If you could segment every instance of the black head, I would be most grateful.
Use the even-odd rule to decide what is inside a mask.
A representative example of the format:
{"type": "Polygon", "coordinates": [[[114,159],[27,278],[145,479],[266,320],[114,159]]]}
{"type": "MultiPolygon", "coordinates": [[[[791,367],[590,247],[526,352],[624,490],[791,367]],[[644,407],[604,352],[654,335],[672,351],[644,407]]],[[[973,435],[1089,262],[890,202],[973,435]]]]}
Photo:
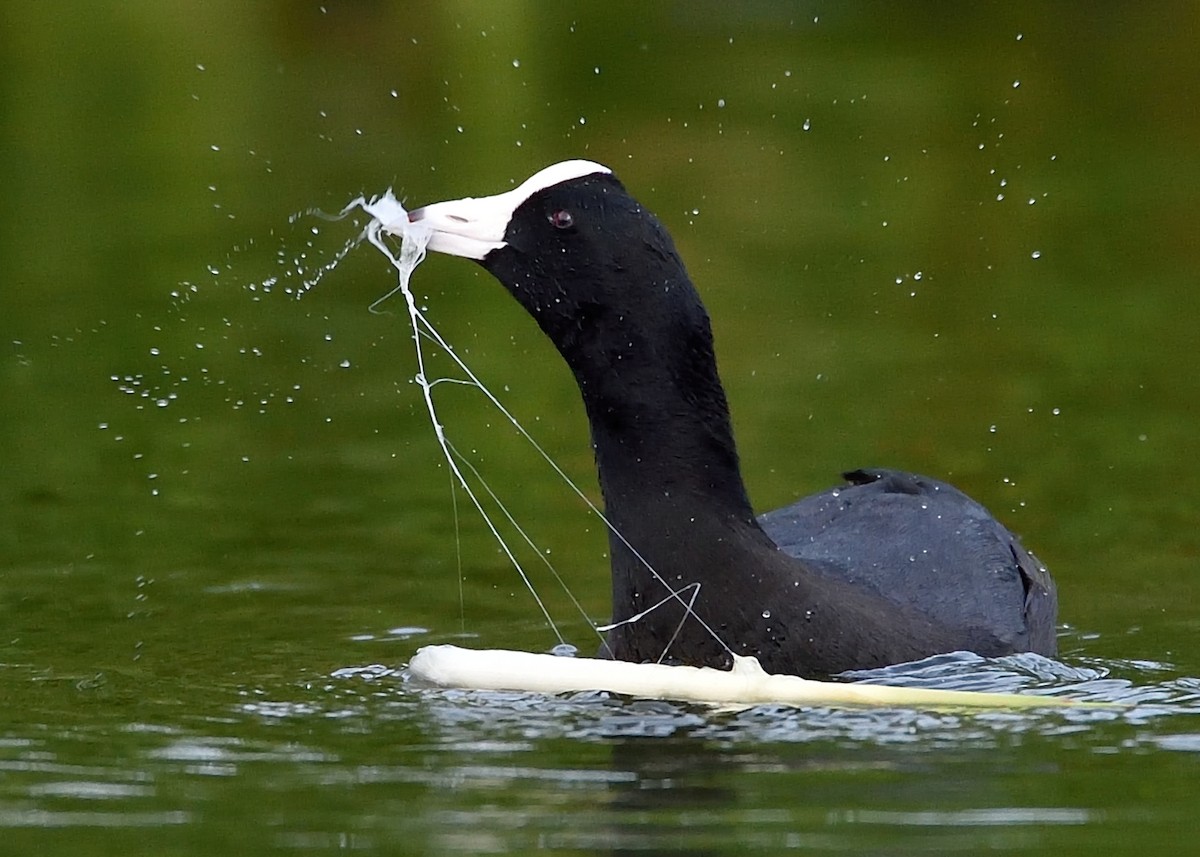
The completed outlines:
{"type": "Polygon", "coordinates": [[[674,374],[712,355],[709,321],[670,237],[654,215],[641,206],[607,168],[589,161],[567,161],[544,169],[513,190],[494,196],[437,203],[412,212],[409,218],[433,229],[429,249],[478,260],[525,307],[562,353],[582,383],[600,373],[626,368],[629,373],[656,368],[674,374]]]}

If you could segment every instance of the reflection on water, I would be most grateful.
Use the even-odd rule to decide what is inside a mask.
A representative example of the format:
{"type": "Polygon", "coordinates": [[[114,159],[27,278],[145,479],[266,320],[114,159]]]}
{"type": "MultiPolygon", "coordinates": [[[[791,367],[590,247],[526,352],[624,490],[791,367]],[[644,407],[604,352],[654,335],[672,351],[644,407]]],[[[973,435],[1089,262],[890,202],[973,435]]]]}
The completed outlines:
{"type": "Polygon", "coordinates": [[[972,656],[944,656],[849,677],[905,685],[1046,693],[1123,704],[1124,708],[973,712],[761,706],[732,711],[583,692],[563,697],[424,688],[407,681],[403,670],[378,664],[340,668],[297,684],[241,687],[224,715],[177,719],[173,726],[133,721],[112,734],[44,725],[0,744],[0,823],[9,828],[170,828],[200,824],[212,811],[226,814],[231,831],[251,816],[268,821],[237,834],[266,847],[301,848],[376,844],[402,836],[433,852],[474,853],[552,848],[668,853],[724,853],[734,847],[856,850],[884,840],[921,848],[1044,843],[1048,828],[1104,826],[1109,815],[1088,790],[1064,791],[1051,783],[1074,780],[1112,753],[1164,751],[1180,759],[1200,751],[1192,720],[1200,713],[1200,679],[1172,676],[1168,665],[1094,661],[1073,665],[1030,655],[988,661],[972,656]],[[221,783],[255,796],[255,808],[230,803],[221,783]],[[985,761],[1004,748],[1006,761],[998,767],[985,761]],[[319,792],[312,814],[299,810],[319,792]]]}

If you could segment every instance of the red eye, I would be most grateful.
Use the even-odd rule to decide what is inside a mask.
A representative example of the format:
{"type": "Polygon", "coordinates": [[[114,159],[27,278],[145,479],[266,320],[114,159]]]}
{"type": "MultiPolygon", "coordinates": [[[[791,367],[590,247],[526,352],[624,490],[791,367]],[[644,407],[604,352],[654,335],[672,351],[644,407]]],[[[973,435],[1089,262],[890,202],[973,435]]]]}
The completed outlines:
{"type": "Polygon", "coordinates": [[[572,227],[574,223],[573,217],[569,211],[565,210],[556,210],[549,216],[549,220],[552,225],[559,229],[566,229],[572,227]]]}

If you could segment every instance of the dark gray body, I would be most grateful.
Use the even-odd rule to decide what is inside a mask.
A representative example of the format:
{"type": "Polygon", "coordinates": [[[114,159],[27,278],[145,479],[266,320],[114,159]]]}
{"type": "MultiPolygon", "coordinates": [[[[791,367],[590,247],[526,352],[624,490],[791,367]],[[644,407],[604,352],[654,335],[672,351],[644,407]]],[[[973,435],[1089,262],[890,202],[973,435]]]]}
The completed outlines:
{"type": "Polygon", "coordinates": [[[867,588],[900,605],[918,609],[943,624],[960,627],[986,627],[1013,651],[1055,652],[1056,589],[1048,570],[984,507],[948,483],[909,473],[874,469],[845,473],[848,484],[805,498],[789,506],[762,515],[757,519],[768,536],[785,552],[821,574],[867,588]]]}

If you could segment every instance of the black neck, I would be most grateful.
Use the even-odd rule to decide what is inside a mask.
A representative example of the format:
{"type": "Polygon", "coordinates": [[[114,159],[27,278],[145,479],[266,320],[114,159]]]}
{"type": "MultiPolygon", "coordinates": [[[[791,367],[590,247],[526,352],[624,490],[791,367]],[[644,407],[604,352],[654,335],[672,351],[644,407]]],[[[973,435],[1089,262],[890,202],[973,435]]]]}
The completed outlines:
{"type": "MultiPolygon", "coordinates": [[[[731,584],[777,549],[757,524],[742,480],[725,394],[719,380],[706,317],[701,324],[692,324],[686,349],[675,348],[650,360],[636,360],[638,354],[653,353],[653,343],[633,340],[626,353],[614,354],[602,365],[579,354],[567,354],[582,393],[591,428],[601,489],[610,526],[614,621],[619,622],[653,606],[672,590],[699,581],[708,593],[731,584]]],[[[643,621],[642,630],[661,627],[653,636],[667,638],[683,616],[676,605],[658,609],[643,621]]],[[[693,646],[712,644],[702,635],[693,646]]],[[[594,357],[597,349],[587,348],[582,353],[594,357]]]]}
{"type": "Polygon", "coordinates": [[[726,397],[719,379],[706,317],[702,325],[691,327],[685,347],[676,347],[649,360],[638,357],[656,350],[653,342],[638,341],[635,330],[627,347],[598,364],[595,349],[588,350],[586,359],[567,358],[575,373],[589,418],[599,477],[610,519],[618,526],[634,528],[648,516],[660,525],[680,516],[704,516],[752,522],[754,517],[740,471],[726,397]]]}

